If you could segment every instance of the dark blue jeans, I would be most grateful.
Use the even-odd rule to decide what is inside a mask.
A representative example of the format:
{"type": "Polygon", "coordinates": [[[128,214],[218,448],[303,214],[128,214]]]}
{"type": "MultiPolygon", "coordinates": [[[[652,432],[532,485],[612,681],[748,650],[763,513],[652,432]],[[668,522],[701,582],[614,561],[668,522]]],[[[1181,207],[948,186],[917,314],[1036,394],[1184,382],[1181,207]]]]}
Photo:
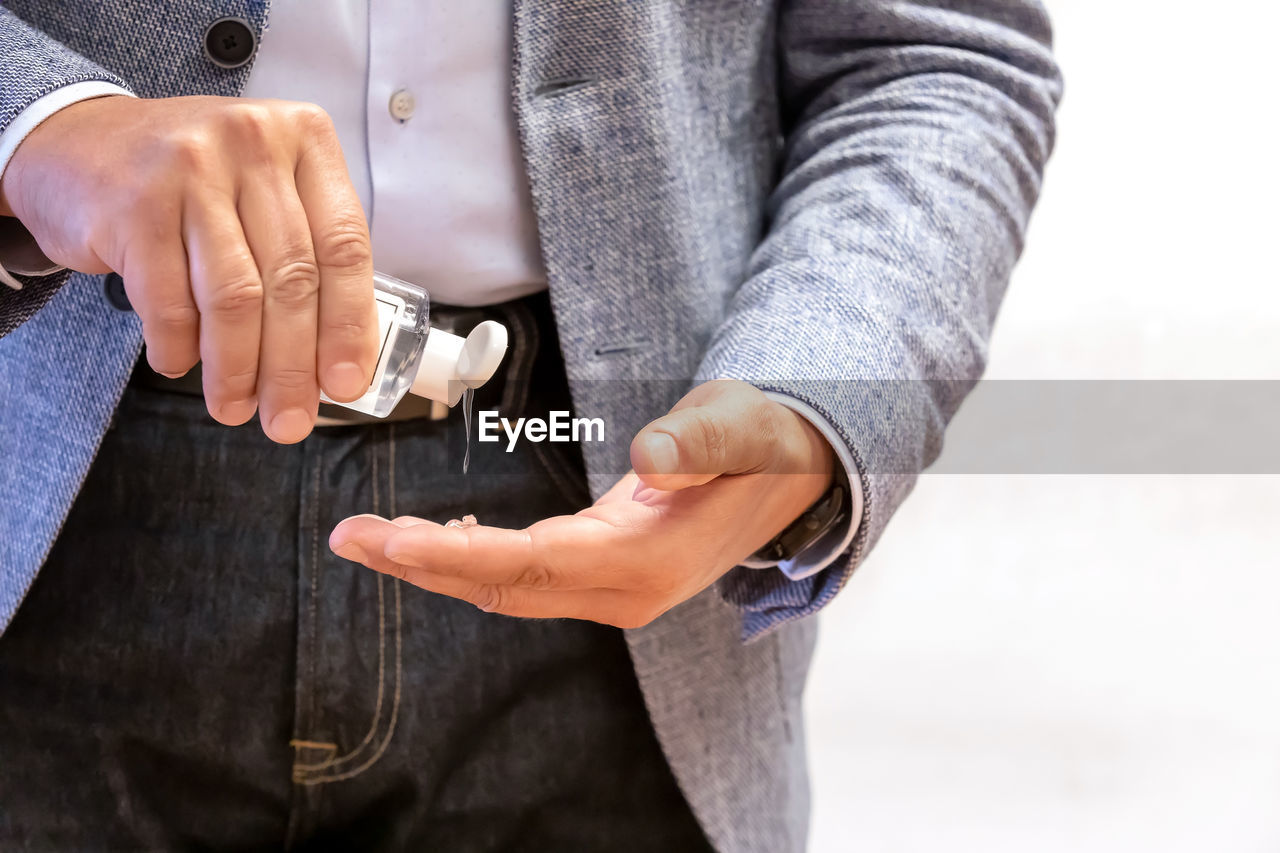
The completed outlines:
{"type": "MultiPolygon", "coordinates": [[[[330,554],[326,537],[338,519],[360,512],[444,519],[474,512],[484,523],[521,526],[548,514],[573,512],[588,500],[580,455],[571,444],[475,445],[469,475],[463,476],[461,419],[322,428],[296,447],[272,445],[254,423],[234,430],[211,422],[198,396],[131,386],[51,557],[0,644],[0,849],[371,849],[599,851],[709,849],[658,748],[620,631],[587,622],[520,620],[493,615],[369,571],[330,554]]],[[[504,307],[517,341],[500,380],[485,389],[479,405],[519,415],[568,407],[568,395],[544,296],[504,307]]]]}

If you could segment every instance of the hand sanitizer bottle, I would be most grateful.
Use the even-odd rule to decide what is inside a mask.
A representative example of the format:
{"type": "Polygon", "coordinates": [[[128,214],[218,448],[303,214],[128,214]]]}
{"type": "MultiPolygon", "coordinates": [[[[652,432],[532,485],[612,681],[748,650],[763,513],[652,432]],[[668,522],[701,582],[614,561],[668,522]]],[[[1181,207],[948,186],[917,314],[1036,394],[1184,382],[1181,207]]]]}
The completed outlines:
{"type": "Polygon", "coordinates": [[[377,417],[387,417],[407,392],[452,406],[458,402],[464,390],[479,388],[493,376],[504,357],[508,338],[506,327],[494,321],[483,321],[465,337],[428,327],[429,299],[425,290],[390,276],[374,273],[380,344],[378,362],[368,391],[354,402],[338,403],[321,394],[324,401],[377,417]]]}

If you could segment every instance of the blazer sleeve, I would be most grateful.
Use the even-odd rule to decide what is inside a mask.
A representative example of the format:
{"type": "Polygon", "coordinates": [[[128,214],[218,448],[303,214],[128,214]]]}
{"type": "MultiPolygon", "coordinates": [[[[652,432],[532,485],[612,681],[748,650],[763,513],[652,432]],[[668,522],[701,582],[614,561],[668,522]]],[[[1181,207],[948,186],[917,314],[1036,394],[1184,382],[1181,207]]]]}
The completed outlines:
{"type": "MultiPolygon", "coordinates": [[[[32,27],[7,9],[0,8],[0,134],[30,105],[56,90],[76,83],[99,82],[114,84],[125,90],[129,88],[122,79],[32,27]]],[[[37,312],[66,281],[71,273],[64,271],[45,276],[14,276],[24,285],[20,291],[0,286],[0,336],[6,335],[37,312]]]]}
{"type": "Polygon", "coordinates": [[[755,637],[788,620],[812,613],[831,601],[880,536],[922,470],[939,455],[944,427],[982,373],[995,314],[1018,256],[1052,145],[1062,78],[1052,56],[1050,19],[1038,0],[784,0],[778,19],[779,83],[785,141],[781,174],[768,206],[769,225],[723,323],[713,337],[697,378],[734,377],[805,402],[832,424],[857,463],[863,502],[858,533],[844,555],[816,576],[794,582],[777,573],[736,568],[721,581],[721,593],[745,611],[744,636],[755,637]]]}

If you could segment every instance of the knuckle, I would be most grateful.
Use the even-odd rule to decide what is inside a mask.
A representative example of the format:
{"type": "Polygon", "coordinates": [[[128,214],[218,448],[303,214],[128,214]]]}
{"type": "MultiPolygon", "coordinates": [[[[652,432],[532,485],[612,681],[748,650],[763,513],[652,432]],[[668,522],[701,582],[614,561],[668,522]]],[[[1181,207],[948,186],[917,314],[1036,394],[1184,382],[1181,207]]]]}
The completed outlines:
{"type": "Polygon", "coordinates": [[[214,312],[224,315],[241,315],[260,312],[263,299],[263,286],[261,280],[255,276],[244,275],[227,279],[211,293],[210,306],[214,312]]]}
{"type": "Polygon", "coordinates": [[[310,392],[315,386],[316,381],[314,370],[305,368],[277,368],[270,373],[269,382],[277,391],[292,392],[310,392]]]}
{"type": "Polygon", "coordinates": [[[214,373],[207,370],[204,377],[206,397],[222,402],[226,402],[243,399],[254,394],[257,382],[257,368],[249,368],[235,371],[214,373]]]}
{"type": "Polygon", "coordinates": [[[374,329],[372,325],[353,322],[347,319],[326,320],[323,329],[323,334],[330,344],[336,341],[345,344],[358,344],[362,346],[366,344],[371,356],[376,349],[377,337],[373,333],[374,329]]]}
{"type": "Polygon", "coordinates": [[[523,567],[517,574],[514,580],[515,585],[536,590],[544,590],[549,589],[553,586],[552,579],[552,574],[546,566],[539,562],[533,562],[523,567]]]}
{"type": "Polygon", "coordinates": [[[199,319],[199,313],[195,306],[190,304],[169,304],[159,307],[154,313],[154,322],[165,328],[185,330],[198,325],[199,319]]]}
{"type": "Polygon", "coordinates": [[[488,613],[502,612],[505,608],[509,597],[501,586],[489,584],[483,584],[476,587],[471,596],[472,603],[481,610],[488,613]]]}
{"type": "Polygon", "coordinates": [[[177,337],[186,338],[192,337],[199,324],[199,312],[192,305],[165,305],[155,310],[148,319],[150,323],[159,335],[169,338],[177,337]]]}
{"type": "Polygon", "coordinates": [[[298,254],[277,266],[267,277],[270,283],[269,290],[271,300],[289,307],[298,307],[306,305],[317,297],[319,286],[319,270],[313,258],[298,254]]]}
{"type": "Polygon", "coordinates": [[[247,144],[260,149],[268,147],[273,144],[274,130],[274,122],[270,109],[264,105],[250,102],[240,102],[232,105],[225,110],[222,117],[226,127],[242,145],[247,144]]]}
{"type": "Polygon", "coordinates": [[[372,252],[366,222],[352,213],[342,215],[321,234],[316,245],[317,260],[323,265],[344,268],[357,268],[372,267],[372,252]]]}
{"type": "Polygon", "coordinates": [[[187,128],[170,135],[167,141],[168,158],[171,166],[185,172],[205,172],[211,166],[214,154],[214,147],[208,135],[200,130],[187,128]]]}
{"type": "Polygon", "coordinates": [[[311,133],[332,134],[336,135],[335,127],[331,117],[328,112],[317,104],[303,102],[299,102],[293,105],[293,123],[311,133]]]}
{"type": "Polygon", "coordinates": [[[713,464],[721,462],[725,457],[729,440],[727,431],[722,421],[718,418],[705,413],[700,413],[696,419],[698,435],[701,443],[705,450],[707,461],[713,464]]]}

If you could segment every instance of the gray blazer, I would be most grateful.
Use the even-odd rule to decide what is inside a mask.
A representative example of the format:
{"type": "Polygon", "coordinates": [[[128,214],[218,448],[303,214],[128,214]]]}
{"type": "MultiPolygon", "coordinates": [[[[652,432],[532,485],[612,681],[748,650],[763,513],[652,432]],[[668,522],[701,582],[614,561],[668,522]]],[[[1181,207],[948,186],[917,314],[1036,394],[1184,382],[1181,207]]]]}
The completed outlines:
{"type": "MultiPolygon", "coordinates": [[[[575,407],[628,436],[673,404],[689,381],[728,376],[799,397],[834,425],[857,461],[866,506],[853,547],[837,563],[807,582],[786,582],[779,573],[735,569],[719,585],[628,637],[657,733],[683,789],[711,840],[723,851],[800,851],[805,845],[808,799],[800,702],[815,633],[813,614],[838,592],[940,446],[944,426],[982,371],[989,332],[1023,237],[1051,146],[1060,83],[1046,13],[1035,0],[515,0],[514,103],[575,407]]],[[[112,416],[141,344],[138,319],[107,306],[99,277],[59,274],[0,295],[0,622],[11,618],[54,540],[112,416]]],[[[268,0],[7,0],[0,12],[0,129],[45,92],[79,80],[111,80],[147,97],[238,93],[249,69],[219,69],[203,53],[203,30],[218,17],[241,16],[260,34],[268,14],[268,0]]],[[[627,466],[625,442],[586,445],[586,463],[597,495],[627,466]]]]}

